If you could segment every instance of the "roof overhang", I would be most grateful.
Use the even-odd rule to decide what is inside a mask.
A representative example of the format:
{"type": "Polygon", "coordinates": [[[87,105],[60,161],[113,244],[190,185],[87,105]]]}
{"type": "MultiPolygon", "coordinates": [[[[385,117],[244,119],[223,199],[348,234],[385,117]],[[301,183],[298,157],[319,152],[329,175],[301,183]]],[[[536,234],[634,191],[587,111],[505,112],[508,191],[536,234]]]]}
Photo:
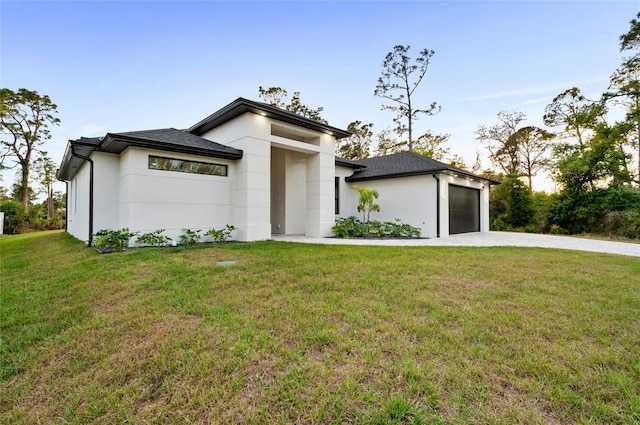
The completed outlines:
{"type": "Polygon", "coordinates": [[[339,157],[335,156],[335,164],[338,165],[348,167],[353,169],[360,170],[366,168],[366,166],[358,163],[354,161],[339,157]]]}
{"type": "Polygon", "coordinates": [[[107,133],[100,144],[101,151],[111,153],[120,154],[127,148],[131,146],[159,150],[204,156],[235,160],[242,158],[243,154],[242,150],[234,149],[230,148],[226,151],[214,150],[200,147],[176,145],[177,144],[157,140],[153,140],[122,135],[121,134],[107,133]]]}
{"type": "Polygon", "coordinates": [[[427,175],[431,175],[446,174],[458,178],[462,178],[491,185],[496,185],[501,183],[494,180],[480,177],[471,173],[460,171],[454,171],[446,169],[439,169],[435,170],[424,171],[402,172],[383,175],[367,176],[358,177],[358,170],[352,175],[345,178],[345,182],[353,182],[377,180],[408,177],[427,175]]]}
{"type": "Polygon", "coordinates": [[[120,154],[126,149],[131,146],[164,151],[175,153],[191,154],[201,156],[235,160],[241,159],[243,155],[243,151],[238,149],[228,148],[224,151],[192,146],[177,145],[169,142],[135,137],[114,133],[107,133],[104,137],[98,138],[83,138],[75,140],[69,140],[60,166],[56,173],[56,177],[60,180],[64,181],[69,180],[77,173],[82,165],[91,154],[96,151],[115,154],[120,154]]]}
{"type": "Polygon", "coordinates": [[[264,103],[257,102],[242,98],[239,98],[192,126],[187,131],[193,134],[200,135],[241,115],[248,112],[268,117],[272,119],[330,135],[338,139],[348,137],[352,134],[344,130],[303,117],[264,103]]]}

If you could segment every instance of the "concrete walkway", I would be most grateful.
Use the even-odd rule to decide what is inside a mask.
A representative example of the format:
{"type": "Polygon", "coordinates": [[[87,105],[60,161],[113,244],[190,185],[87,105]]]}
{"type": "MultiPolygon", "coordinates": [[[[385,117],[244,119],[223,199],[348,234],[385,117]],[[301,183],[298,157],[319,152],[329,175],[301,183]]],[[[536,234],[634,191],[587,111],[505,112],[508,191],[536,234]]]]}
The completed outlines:
{"type": "Polygon", "coordinates": [[[414,240],[386,240],[315,238],[296,235],[273,235],[272,239],[278,241],[324,244],[357,245],[392,246],[507,246],[552,248],[595,252],[640,257],[640,244],[632,243],[596,240],[564,236],[547,235],[523,233],[493,232],[485,233],[472,233],[453,235],[447,238],[422,239],[414,240]]]}

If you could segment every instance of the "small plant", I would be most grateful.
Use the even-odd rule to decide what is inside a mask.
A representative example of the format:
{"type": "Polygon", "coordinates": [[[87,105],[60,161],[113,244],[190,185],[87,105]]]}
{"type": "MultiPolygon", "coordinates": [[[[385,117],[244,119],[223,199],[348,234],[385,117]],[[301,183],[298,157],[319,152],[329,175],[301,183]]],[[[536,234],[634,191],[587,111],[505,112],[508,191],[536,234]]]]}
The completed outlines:
{"type": "Polygon", "coordinates": [[[347,218],[339,218],[336,222],[332,228],[332,232],[335,236],[340,238],[359,237],[363,237],[367,232],[368,234],[368,229],[359,219],[354,216],[351,216],[347,218]]]}
{"type": "Polygon", "coordinates": [[[332,228],[332,233],[339,238],[348,238],[352,237],[361,238],[365,237],[382,238],[419,238],[421,235],[421,229],[407,224],[403,224],[397,217],[394,222],[389,222],[371,221],[366,224],[361,222],[356,216],[351,216],[347,218],[339,218],[332,228]]]}
{"type": "Polygon", "coordinates": [[[160,229],[153,232],[147,233],[141,235],[137,238],[136,242],[145,246],[149,246],[156,247],[166,246],[172,239],[167,236],[161,234],[166,230],[164,229],[160,229]]]}
{"type": "Polygon", "coordinates": [[[183,234],[179,238],[181,244],[186,245],[193,245],[199,242],[201,238],[201,234],[202,230],[193,230],[186,228],[182,229],[183,234]]]}
{"type": "Polygon", "coordinates": [[[102,252],[121,251],[127,247],[130,239],[138,234],[138,232],[131,232],[127,227],[119,230],[115,230],[101,229],[94,235],[93,246],[97,248],[102,252]]]}
{"type": "Polygon", "coordinates": [[[396,218],[394,223],[387,222],[391,229],[390,232],[392,237],[413,238],[417,238],[421,237],[421,229],[405,223],[402,223],[400,219],[396,218]]]}
{"type": "Polygon", "coordinates": [[[236,230],[235,226],[227,224],[223,229],[218,230],[214,228],[208,230],[205,234],[205,236],[211,236],[215,242],[224,242],[228,240],[234,230],[236,230]]]}
{"type": "Polygon", "coordinates": [[[353,185],[351,188],[359,193],[359,202],[357,207],[358,211],[363,213],[363,221],[365,224],[369,224],[370,213],[373,211],[380,212],[380,206],[374,202],[376,198],[377,200],[379,193],[374,189],[367,188],[353,185]]]}

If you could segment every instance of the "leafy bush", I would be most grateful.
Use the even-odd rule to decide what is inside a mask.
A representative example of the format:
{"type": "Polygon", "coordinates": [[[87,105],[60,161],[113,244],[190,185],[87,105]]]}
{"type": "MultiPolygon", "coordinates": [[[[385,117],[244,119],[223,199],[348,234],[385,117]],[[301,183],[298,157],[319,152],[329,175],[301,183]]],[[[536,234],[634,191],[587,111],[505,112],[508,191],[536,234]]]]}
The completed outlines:
{"type": "Polygon", "coordinates": [[[236,230],[235,226],[227,224],[224,229],[217,230],[213,228],[209,230],[205,233],[205,236],[211,236],[215,242],[225,242],[230,236],[233,231],[236,230]]]}
{"type": "Polygon", "coordinates": [[[617,234],[624,237],[634,239],[640,239],[640,207],[635,208],[637,209],[623,211],[621,215],[621,220],[620,225],[617,230],[617,234]]]}
{"type": "Polygon", "coordinates": [[[634,238],[638,237],[634,230],[635,224],[634,217],[640,214],[640,191],[630,188],[611,187],[604,189],[585,190],[577,192],[564,191],[559,194],[549,211],[549,222],[558,225],[571,234],[582,233],[595,233],[634,238]]]}
{"type": "Polygon", "coordinates": [[[28,218],[21,203],[14,200],[7,200],[0,203],[0,211],[4,213],[4,233],[9,234],[17,234],[22,232],[27,228],[28,218]]]}
{"type": "Polygon", "coordinates": [[[200,242],[202,230],[193,230],[186,228],[182,229],[183,234],[179,238],[181,244],[186,245],[192,245],[196,244],[200,242]]]}
{"type": "Polygon", "coordinates": [[[339,218],[332,228],[332,233],[339,238],[349,238],[353,237],[360,238],[364,237],[391,238],[417,238],[421,236],[421,230],[408,224],[401,223],[400,219],[396,218],[395,222],[389,222],[371,221],[367,224],[363,223],[353,215],[347,218],[339,218]]]}
{"type": "Polygon", "coordinates": [[[147,233],[141,235],[137,238],[136,242],[145,246],[150,246],[155,247],[166,246],[172,239],[167,236],[161,234],[166,230],[164,229],[160,229],[153,232],[147,233]]]}
{"type": "Polygon", "coordinates": [[[531,224],[535,212],[532,205],[532,196],[528,189],[520,179],[516,176],[507,176],[499,186],[492,190],[490,204],[490,215],[492,230],[511,230],[531,224]]]}
{"type": "Polygon", "coordinates": [[[368,228],[359,219],[354,216],[351,216],[346,218],[339,218],[336,222],[332,229],[332,233],[337,237],[341,238],[358,237],[362,237],[368,233],[368,228]]]}
{"type": "Polygon", "coordinates": [[[542,192],[534,192],[531,196],[531,203],[534,213],[531,224],[534,226],[536,233],[543,233],[548,232],[550,226],[548,220],[549,212],[552,205],[555,201],[555,196],[542,192]]]}
{"type": "Polygon", "coordinates": [[[138,234],[138,232],[131,232],[127,227],[119,230],[115,230],[101,229],[94,235],[93,244],[94,247],[101,248],[106,251],[122,251],[127,247],[130,239],[138,234]]]}

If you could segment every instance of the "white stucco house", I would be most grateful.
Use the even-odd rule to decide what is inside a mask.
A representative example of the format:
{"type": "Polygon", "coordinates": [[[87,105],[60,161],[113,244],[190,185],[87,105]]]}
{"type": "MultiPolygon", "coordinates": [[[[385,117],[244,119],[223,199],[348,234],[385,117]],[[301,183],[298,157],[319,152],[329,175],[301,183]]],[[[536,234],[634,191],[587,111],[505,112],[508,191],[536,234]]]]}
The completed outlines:
{"type": "Polygon", "coordinates": [[[349,188],[354,184],[378,189],[381,212],[372,214],[372,219],[392,221],[396,218],[421,229],[424,237],[443,237],[460,232],[485,232],[489,230],[489,186],[494,182],[446,164],[408,152],[358,161],[348,161],[334,156],[335,140],[351,135],[346,131],[302,117],[263,103],[239,98],[185,130],[170,128],[107,134],[99,138],[82,138],[69,141],[56,177],[67,183],[67,232],[91,244],[91,235],[102,229],[128,229],[145,233],[164,228],[167,235],[176,241],[184,228],[206,230],[231,224],[237,227],[232,239],[243,241],[270,239],[272,234],[299,234],[315,237],[329,237],[336,218],[357,215],[357,193],[349,188]]]}

